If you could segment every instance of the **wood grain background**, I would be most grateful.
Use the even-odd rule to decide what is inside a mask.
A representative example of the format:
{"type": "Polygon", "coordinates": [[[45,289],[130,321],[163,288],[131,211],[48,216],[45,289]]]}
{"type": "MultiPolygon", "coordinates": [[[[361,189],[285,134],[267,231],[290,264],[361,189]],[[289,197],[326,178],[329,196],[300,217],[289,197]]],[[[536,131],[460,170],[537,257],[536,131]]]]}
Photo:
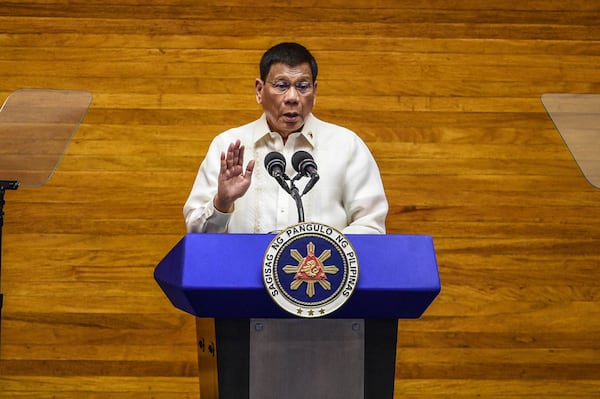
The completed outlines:
{"type": "Polygon", "coordinates": [[[30,87],[89,90],[94,96],[91,108],[51,181],[42,188],[24,188],[6,193],[2,267],[3,312],[0,363],[0,398],[199,398],[194,318],[172,308],[153,279],[153,268],[185,232],[181,209],[211,138],[222,130],[255,119],[260,112],[252,90],[263,50],[283,40],[299,41],[313,51],[320,64],[317,116],[358,131],[378,160],[391,206],[388,233],[433,235],[444,289],[422,319],[399,322],[396,398],[590,398],[600,396],[600,190],[586,182],[539,99],[546,92],[600,93],[600,2],[585,0],[464,0],[349,0],[286,2],[247,0],[202,1],[184,0],[3,0],[0,6],[0,102],[17,88],[30,87]]]}

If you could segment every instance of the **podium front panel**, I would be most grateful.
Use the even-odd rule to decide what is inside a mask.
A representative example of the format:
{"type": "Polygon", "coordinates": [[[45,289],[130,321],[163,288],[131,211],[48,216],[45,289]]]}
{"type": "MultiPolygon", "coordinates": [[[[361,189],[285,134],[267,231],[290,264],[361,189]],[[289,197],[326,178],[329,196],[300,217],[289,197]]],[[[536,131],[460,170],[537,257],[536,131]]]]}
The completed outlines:
{"type": "MultiPolygon", "coordinates": [[[[274,236],[269,234],[189,234],[184,236],[156,267],[155,278],[174,306],[198,317],[225,318],[296,318],[277,306],[264,287],[262,279],[262,263],[264,254],[274,236]]],[[[353,294],[342,307],[327,317],[336,318],[378,318],[387,319],[418,318],[436,297],[441,289],[432,237],[423,235],[347,235],[357,254],[360,268],[359,282],[353,294]]]]}

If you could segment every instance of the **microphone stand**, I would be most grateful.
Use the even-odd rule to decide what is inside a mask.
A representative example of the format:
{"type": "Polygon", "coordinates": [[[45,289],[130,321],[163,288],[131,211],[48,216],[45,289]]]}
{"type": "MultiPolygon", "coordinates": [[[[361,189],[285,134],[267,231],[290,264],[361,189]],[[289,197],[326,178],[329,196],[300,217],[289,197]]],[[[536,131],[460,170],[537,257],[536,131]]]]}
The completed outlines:
{"type": "Polygon", "coordinates": [[[298,213],[298,221],[299,223],[303,223],[305,221],[303,205],[301,198],[301,195],[298,189],[295,185],[294,182],[302,176],[300,175],[295,176],[290,182],[290,194],[295,201],[298,213]]]}

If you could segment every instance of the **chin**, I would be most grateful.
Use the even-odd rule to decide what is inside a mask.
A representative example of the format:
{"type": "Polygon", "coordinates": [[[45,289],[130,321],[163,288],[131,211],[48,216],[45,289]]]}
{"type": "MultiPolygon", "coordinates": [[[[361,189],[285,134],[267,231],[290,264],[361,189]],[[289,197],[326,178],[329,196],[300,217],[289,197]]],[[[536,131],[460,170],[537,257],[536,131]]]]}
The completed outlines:
{"type": "Polygon", "coordinates": [[[280,127],[282,131],[288,134],[296,132],[302,129],[303,125],[304,125],[304,121],[299,121],[301,122],[289,123],[283,123],[280,127]]]}

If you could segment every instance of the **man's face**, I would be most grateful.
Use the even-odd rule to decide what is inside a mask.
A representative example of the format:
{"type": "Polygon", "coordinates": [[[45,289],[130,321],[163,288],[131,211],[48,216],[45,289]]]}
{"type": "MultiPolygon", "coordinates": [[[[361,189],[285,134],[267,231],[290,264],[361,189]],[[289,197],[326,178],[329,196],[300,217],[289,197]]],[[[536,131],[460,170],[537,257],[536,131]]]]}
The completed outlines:
{"type": "Polygon", "coordinates": [[[255,86],[257,102],[261,105],[266,115],[267,121],[271,130],[279,133],[285,138],[291,133],[298,131],[303,127],[306,117],[311,113],[316,101],[317,81],[313,85],[310,65],[306,63],[293,67],[280,63],[272,65],[265,81],[256,78],[255,86]]]}

